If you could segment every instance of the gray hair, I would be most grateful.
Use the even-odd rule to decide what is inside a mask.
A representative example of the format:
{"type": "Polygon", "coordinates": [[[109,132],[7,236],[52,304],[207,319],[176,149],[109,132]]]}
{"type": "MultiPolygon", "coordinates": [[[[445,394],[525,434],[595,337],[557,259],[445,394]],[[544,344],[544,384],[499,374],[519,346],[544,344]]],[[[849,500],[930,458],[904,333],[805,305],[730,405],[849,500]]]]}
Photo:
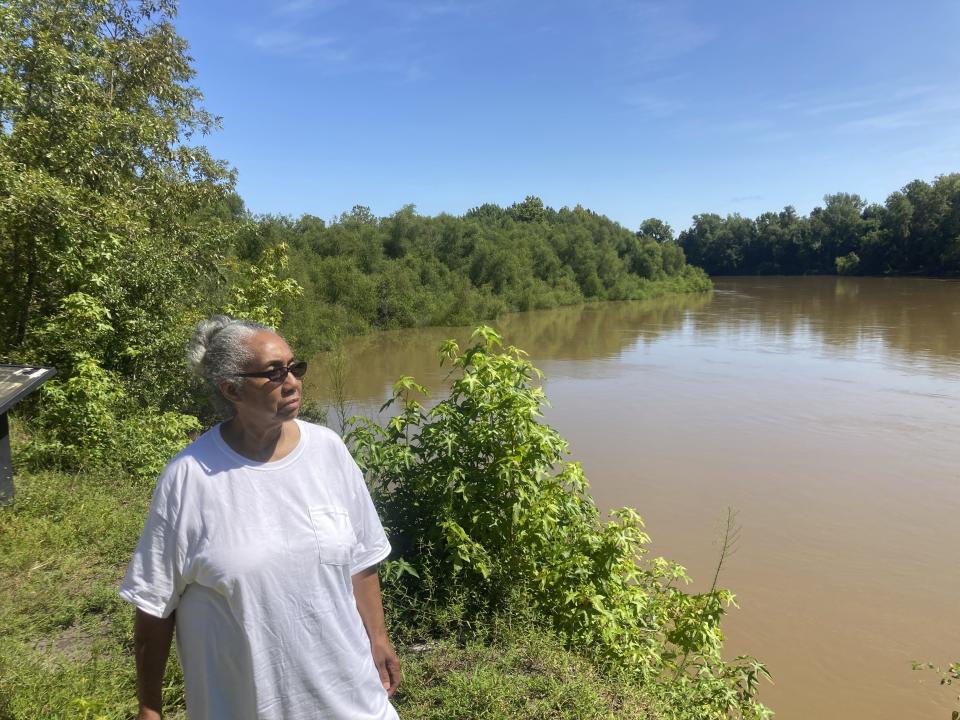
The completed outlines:
{"type": "Polygon", "coordinates": [[[229,419],[236,413],[233,405],[222,393],[219,386],[221,382],[228,380],[239,386],[245,382],[245,378],[239,376],[253,357],[246,343],[253,334],[263,331],[276,332],[273,328],[248,320],[232,318],[226,315],[216,315],[199,323],[187,345],[186,358],[191,371],[207,383],[211,390],[214,408],[220,418],[229,419]]]}

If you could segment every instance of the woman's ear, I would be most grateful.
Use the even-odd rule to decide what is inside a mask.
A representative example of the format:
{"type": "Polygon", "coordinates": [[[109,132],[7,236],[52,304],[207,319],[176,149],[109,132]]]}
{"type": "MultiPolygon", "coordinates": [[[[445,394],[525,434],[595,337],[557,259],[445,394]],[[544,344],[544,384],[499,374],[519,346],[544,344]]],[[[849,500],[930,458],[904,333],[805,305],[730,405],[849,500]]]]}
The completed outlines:
{"type": "Polygon", "coordinates": [[[219,384],[219,388],[223,396],[229,401],[236,404],[241,399],[238,386],[233,381],[225,380],[219,384]]]}

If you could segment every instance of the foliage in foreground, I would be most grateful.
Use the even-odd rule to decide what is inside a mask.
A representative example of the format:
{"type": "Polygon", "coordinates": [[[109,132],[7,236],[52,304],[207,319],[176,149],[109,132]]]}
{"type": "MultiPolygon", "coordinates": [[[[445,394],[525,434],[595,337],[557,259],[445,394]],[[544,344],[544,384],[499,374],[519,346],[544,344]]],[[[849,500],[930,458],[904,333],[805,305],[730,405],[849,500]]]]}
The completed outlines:
{"type": "Polygon", "coordinates": [[[556,431],[539,421],[545,394],[534,382],[541,375],[515,347],[499,353],[500,339],[491,328],[479,328],[476,344],[462,352],[453,340],[443,345],[440,356],[451,364],[453,380],[450,396],[428,410],[414,396],[427,392],[411,378],[402,378],[395,387],[399,413],[383,427],[361,419],[349,434],[359,463],[366,469],[396,553],[385,566],[385,582],[393,607],[417,624],[420,607],[455,603],[461,607],[453,622],[461,633],[488,624],[491,618],[525,607],[574,649],[610,671],[624,672],[654,690],[676,717],[768,717],[770,712],[757,701],[758,682],[769,675],[761,664],[745,656],[727,664],[722,658],[720,621],[734,596],[725,589],[692,596],[675,587],[688,579],[683,568],[661,558],[647,558],[648,539],[639,516],[629,508],[615,510],[604,520],[589,494],[580,464],[566,461],[567,444],[556,431]]]}

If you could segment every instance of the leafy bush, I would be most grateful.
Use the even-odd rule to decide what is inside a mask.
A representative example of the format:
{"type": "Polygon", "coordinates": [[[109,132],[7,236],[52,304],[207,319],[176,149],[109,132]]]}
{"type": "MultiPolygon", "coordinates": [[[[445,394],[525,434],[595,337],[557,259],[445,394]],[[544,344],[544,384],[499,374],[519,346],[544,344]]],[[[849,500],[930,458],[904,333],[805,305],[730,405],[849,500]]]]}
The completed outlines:
{"type": "Polygon", "coordinates": [[[64,381],[52,381],[42,388],[39,409],[33,423],[31,436],[27,443],[22,456],[29,466],[68,469],[92,468],[97,466],[122,468],[142,477],[155,477],[169,460],[187,443],[190,435],[201,428],[197,417],[175,412],[162,412],[154,408],[142,408],[130,398],[117,374],[103,369],[96,360],[84,353],[77,353],[74,374],[64,381]]]}
{"type": "Polygon", "coordinates": [[[857,273],[860,263],[860,258],[856,253],[852,251],[843,256],[838,256],[835,260],[835,268],[838,275],[852,275],[857,273]]]}
{"type": "Polygon", "coordinates": [[[535,382],[542,376],[516,347],[500,353],[501,339],[491,328],[481,327],[473,335],[478,341],[464,352],[451,340],[441,347],[442,361],[451,363],[452,388],[449,397],[428,410],[418,399],[427,392],[410,377],[401,378],[388,405],[396,403],[400,412],[384,426],[360,418],[348,435],[360,464],[367,472],[396,551],[385,567],[385,586],[398,611],[417,617],[424,602],[457,607],[449,617],[463,631],[483,626],[493,617],[526,607],[574,647],[610,670],[630,672],[636,679],[660,687],[664,701],[685,717],[766,717],[770,713],[756,701],[757,682],[768,675],[762,665],[745,656],[728,665],[721,658],[720,620],[734,597],[727,590],[689,596],[674,585],[687,580],[684,569],[662,558],[648,558],[642,520],[631,508],[615,509],[604,519],[590,496],[580,464],[566,460],[567,444],[555,430],[539,421],[546,398],[535,382]]]}

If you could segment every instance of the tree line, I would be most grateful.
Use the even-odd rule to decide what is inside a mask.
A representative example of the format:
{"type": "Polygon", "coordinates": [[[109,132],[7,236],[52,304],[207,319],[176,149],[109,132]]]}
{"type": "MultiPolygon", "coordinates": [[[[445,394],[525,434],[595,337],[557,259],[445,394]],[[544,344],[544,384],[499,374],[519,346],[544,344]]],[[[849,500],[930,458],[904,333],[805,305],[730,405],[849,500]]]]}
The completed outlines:
{"type": "Polygon", "coordinates": [[[704,291],[711,286],[703,271],[689,266],[666,224],[651,218],[636,233],[607,218],[582,207],[554,209],[545,206],[540,198],[531,196],[506,208],[491,204],[480,205],[461,216],[442,214],[433,217],[420,215],[409,205],[386,217],[375,217],[367,207],[357,206],[329,222],[307,214],[298,219],[270,216],[258,218],[238,240],[238,255],[247,262],[261,256],[268,247],[288,247],[290,261],[285,272],[304,289],[304,296],[284,308],[284,329],[301,345],[316,349],[329,346],[337,333],[358,334],[372,329],[435,325],[464,325],[509,311],[551,308],[591,300],[641,299],[670,292],[704,291]]]}
{"type": "Polygon", "coordinates": [[[753,220],[734,213],[725,217],[713,213],[695,214],[691,227],[680,233],[678,241],[690,263],[702,267],[711,275],[752,274],[855,274],[868,275],[911,274],[931,276],[950,276],[960,274],[960,172],[939,176],[931,183],[917,179],[889,195],[884,204],[869,204],[857,194],[838,193],[825,196],[823,206],[818,206],[806,216],[800,216],[791,205],[778,212],[765,212],[753,220]]]}

